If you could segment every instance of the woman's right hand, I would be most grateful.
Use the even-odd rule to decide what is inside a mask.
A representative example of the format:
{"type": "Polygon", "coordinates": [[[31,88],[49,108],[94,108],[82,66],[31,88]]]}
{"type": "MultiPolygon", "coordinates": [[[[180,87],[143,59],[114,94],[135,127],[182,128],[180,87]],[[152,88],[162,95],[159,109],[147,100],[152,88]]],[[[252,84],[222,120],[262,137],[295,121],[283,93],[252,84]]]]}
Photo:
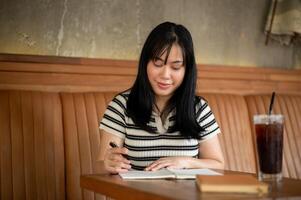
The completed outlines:
{"type": "Polygon", "coordinates": [[[104,165],[106,170],[111,173],[114,174],[121,172],[126,172],[131,168],[130,161],[126,159],[123,155],[127,155],[128,151],[125,147],[116,147],[108,149],[104,157],[104,165]]]}

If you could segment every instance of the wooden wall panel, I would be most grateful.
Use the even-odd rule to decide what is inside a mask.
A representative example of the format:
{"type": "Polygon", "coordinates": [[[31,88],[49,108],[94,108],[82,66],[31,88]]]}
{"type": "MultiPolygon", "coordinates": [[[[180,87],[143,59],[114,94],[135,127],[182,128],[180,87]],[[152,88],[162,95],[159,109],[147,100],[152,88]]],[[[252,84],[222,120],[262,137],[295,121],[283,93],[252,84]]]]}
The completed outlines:
{"type": "MultiPolygon", "coordinates": [[[[99,59],[77,58],[69,58],[45,56],[32,56],[0,54],[0,89],[36,90],[41,91],[72,92],[91,92],[95,91],[104,92],[116,92],[124,90],[130,87],[135,79],[137,71],[137,61],[131,61],[119,60],[99,59]]],[[[296,94],[301,94],[301,70],[290,70],[270,68],[243,67],[227,66],[204,65],[198,65],[198,84],[197,91],[201,93],[203,92],[208,93],[241,94],[245,95],[252,94],[261,94],[270,93],[275,90],[277,93],[296,94]]]]}

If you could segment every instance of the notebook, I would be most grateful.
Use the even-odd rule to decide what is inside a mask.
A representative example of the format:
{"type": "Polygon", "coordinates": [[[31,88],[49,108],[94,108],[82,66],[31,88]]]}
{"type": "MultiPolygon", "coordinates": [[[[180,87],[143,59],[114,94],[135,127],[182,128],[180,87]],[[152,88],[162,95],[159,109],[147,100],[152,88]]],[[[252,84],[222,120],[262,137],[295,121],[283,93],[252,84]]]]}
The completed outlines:
{"type": "Polygon", "coordinates": [[[228,174],[230,175],[216,176],[205,176],[197,175],[196,180],[197,185],[201,192],[210,192],[241,193],[255,193],[264,194],[268,192],[268,184],[263,182],[258,181],[254,176],[250,175],[236,175],[228,174]]]}
{"type": "Polygon", "coordinates": [[[221,175],[221,174],[215,171],[208,169],[165,169],[167,168],[155,171],[136,171],[136,170],[125,172],[119,173],[120,176],[124,179],[162,179],[166,178],[181,179],[195,179],[198,174],[206,175],[210,176],[215,175],[221,175]]]}

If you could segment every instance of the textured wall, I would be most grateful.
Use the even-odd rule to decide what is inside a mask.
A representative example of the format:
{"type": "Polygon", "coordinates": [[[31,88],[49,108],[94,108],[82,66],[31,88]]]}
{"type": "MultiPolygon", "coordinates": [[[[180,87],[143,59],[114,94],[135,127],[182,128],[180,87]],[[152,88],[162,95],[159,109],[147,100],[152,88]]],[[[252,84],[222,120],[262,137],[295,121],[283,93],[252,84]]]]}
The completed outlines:
{"type": "Polygon", "coordinates": [[[277,43],[270,42],[268,46],[264,45],[265,37],[262,32],[269,7],[269,0],[172,0],[59,0],[0,0],[0,53],[12,53],[69,56],[122,59],[138,59],[141,47],[149,31],[157,24],[167,20],[184,24],[192,33],[195,45],[195,49],[198,63],[250,66],[267,66],[291,68],[296,67],[301,67],[301,46],[289,47],[284,47],[277,43]]]}

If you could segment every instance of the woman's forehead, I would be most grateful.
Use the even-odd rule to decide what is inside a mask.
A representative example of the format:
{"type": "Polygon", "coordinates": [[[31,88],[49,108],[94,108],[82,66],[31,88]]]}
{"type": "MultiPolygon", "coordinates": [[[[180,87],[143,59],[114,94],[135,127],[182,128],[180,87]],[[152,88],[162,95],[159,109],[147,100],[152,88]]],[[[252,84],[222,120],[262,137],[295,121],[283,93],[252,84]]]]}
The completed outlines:
{"type": "Polygon", "coordinates": [[[175,43],[174,43],[170,45],[167,45],[163,48],[162,48],[161,52],[157,52],[158,55],[154,55],[154,58],[151,59],[159,59],[166,62],[167,61],[183,61],[184,59],[184,55],[183,50],[179,44],[175,43]]]}

